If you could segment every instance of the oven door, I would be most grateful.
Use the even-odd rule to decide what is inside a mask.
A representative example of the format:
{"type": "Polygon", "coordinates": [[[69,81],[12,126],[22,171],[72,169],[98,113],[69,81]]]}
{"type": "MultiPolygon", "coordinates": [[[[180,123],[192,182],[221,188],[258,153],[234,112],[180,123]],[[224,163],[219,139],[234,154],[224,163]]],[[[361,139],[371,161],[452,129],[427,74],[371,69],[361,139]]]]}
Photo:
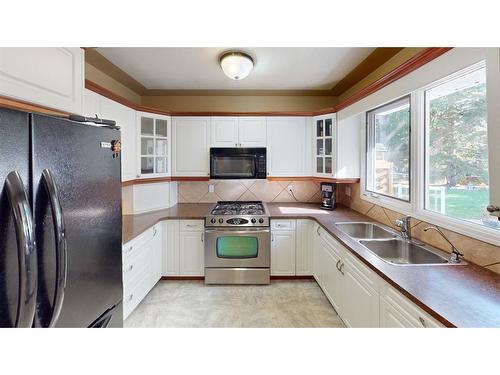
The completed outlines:
{"type": "Polygon", "coordinates": [[[251,179],[256,177],[257,169],[256,156],[253,154],[242,154],[220,153],[212,153],[210,156],[210,177],[213,179],[251,179]]]}
{"type": "Polygon", "coordinates": [[[240,267],[270,268],[270,228],[225,228],[223,229],[205,229],[205,267],[229,268],[240,267]]]}

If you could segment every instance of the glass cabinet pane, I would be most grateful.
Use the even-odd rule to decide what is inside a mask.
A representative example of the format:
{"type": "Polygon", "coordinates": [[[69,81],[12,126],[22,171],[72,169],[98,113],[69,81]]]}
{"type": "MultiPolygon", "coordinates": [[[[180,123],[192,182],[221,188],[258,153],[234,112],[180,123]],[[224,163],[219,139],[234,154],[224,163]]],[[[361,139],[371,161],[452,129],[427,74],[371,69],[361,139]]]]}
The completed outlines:
{"type": "Polygon", "coordinates": [[[323,139],[317,139],[317,155],[324,155],[324,144],[323,139]]]}
{"type": "Polygon", "coordinates": [[[317,173],[323,173],[323,158],[321,157],[317,157],[317,163],[316,161],[317,165],[317,173]]]}
{"type": "Polygon", "coordinates": [[[154,172],[154,158],[152,157],[141,157],[141,173],[144,174],[149,174],[154,172]]]}
{"type": "Polygon", "coordinates": [[[332,158],[330,157],[326,157],[325,160],[325,173],[330,174],[332,173],[332,158]]]}
{"type": "Polygon", "coordinates": [[[163,139],[157,139],[156,142],[156,155],[167,155],[167,140],[163,139]]]}
{"type": "Polygon", "coordinates": [[[141,155],[154,155],[154,140],[153,138],[149,138],[141,137],[141,155]]]}
{"type": "Polygon", "coordinates": [[[318,120],[317,123],[317,137],[323,137],[324,133],[323,124],[323,120],[318,120]]]}
{"type": "Polygon", "coordinates": [[[332,119],[326,119],[325,122],[325,136],[328,137],[332,136],[332,119]]]}
{"type": "Polygon", "coordinates": [[[332,155],[332,138],[328,138],[326,139],[325,140],[325,155],[332,155]]]}
{"type": "Polygon", "coordinates": [[[153,136],[154,134],[154,120],[151,118],[145,117],[141,117],[141,134],[144,135],[148,135],[153,136]]]}
{"type": "Polygon", "coordinates": [[[164,157],[157,157],[156,160],[156,164],[155,173],[166,173],[167,171],[167,167],[166,158],[164,157]]]}
{"type": "Polygon", "coordinates": [[[160,137],[167,137],[167,120],[156,119],[156,135],[160,137]]]}

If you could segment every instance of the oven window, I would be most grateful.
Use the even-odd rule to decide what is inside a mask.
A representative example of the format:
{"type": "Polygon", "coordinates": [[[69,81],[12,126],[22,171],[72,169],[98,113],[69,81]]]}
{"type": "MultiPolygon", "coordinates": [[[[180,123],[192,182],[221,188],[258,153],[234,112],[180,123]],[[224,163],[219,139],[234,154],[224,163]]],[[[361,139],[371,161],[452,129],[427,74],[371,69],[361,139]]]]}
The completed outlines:
{"type": "Polygon", "coordinates": [[[237,176],[240,177],[254,177],[255,173],[255,157],[251,155],[218,156],[214,155],[212,157],[212,168],[214,176],[225,177],[237,176]]]}
{"type": "Polygon", "coordinates": [[[216,253],[218,258],[241,259],[252,258],[256,258],[258,255],[258,241],[257,237],[243,236],[225,236],[217,238],[216,243],[216,253]]]}

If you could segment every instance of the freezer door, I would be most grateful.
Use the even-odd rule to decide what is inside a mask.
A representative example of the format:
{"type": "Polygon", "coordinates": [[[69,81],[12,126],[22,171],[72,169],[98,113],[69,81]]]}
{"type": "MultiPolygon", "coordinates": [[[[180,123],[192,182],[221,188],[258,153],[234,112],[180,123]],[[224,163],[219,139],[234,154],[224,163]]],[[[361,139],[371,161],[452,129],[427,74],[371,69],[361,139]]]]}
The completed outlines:
{"type": "Polygon", "coordinates": [[[0,327],[30,327],[32,323],[36,298],[36,257],[31,218],[31,211],[28,200],[29,176],[29,129],[28,114],[21,112],[5,109],[0,109],[0,327]]]}
{"type": "MultiPolygon", "coordinates": [[[[107,311],[121,302],[122,296],[121,222],[121,193],[120,158],[114,156],[108,145],[121,137],[119,131],[80,124],[57,118],[39,115],[31,115],[33,211],[38,254],[39,273],[37,307],[34,326],[77,327],[88,327],[107,311]]],[[[122,316],[113,316],[112,323],[122,325],[122,316]]]]}

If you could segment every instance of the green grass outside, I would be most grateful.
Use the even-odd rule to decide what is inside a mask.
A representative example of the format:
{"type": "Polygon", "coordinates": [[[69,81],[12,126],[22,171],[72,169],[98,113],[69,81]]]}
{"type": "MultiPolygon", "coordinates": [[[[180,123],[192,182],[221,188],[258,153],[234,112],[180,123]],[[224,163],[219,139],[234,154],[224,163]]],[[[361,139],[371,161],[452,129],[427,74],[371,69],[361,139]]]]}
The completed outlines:
{"type": "MultiPolygon", "coordinates": [[[[465,219],[473,219],[480,220],[484,214],[484,209],[489,203],[489,195],[488,191],[483,189],[474,191],[470,190],[462,190],[446,189],[446,215],[453,217],[465,219]]],[[[440,208],[440,199],[437,199],[437,207],[440,208]]],[[[432,203],[434,199],[431,199],[431,207],[433,207],[432,203]]]]}

